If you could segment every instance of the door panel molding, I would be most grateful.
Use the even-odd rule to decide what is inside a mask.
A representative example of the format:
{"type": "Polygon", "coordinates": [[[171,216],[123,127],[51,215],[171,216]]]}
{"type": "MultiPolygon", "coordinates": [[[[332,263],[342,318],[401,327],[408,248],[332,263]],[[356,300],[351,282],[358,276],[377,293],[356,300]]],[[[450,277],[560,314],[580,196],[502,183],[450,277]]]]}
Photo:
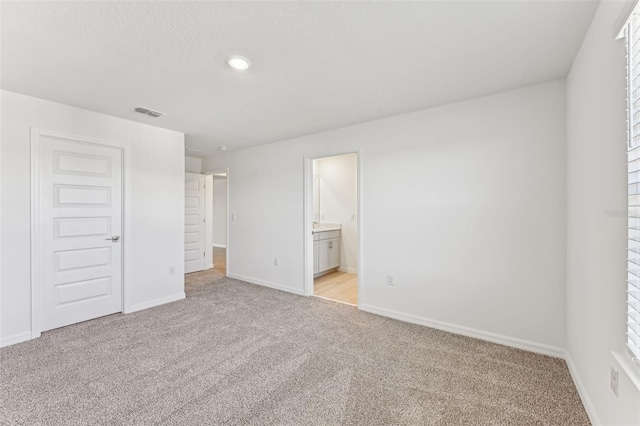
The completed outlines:
{"type": "MultiPolygon", "coordinates": [[[[39,243],[41,235],[40,223],[41,219],[40,214],[42,206],[40,200],[42,193],[40,186],[40,163],[42,156],[41,146],[49,140],[64,142],[72,142],[92,148],[99,147],[119,150],[122,166],[121,194],[122,198],[121,213],[122,222],[121,272],[122,297],[121,304],[122,312],[127,313],[130,309],[130,242],[127,236],[131,234],[131,215],[129,206],[131,205],[131,162],[128,147],[115,142],[49,130],[31,127],[31,296],[31,339],[39,337],[43,329],[42,318],[42,260],[39,251],[39,243]]],[[[64,227],[67,221],[87,221],[81,235],[88,236],[100,235],[111,232],[111,224],[108,217],[90,217],[88,218],[59,218],[53,223],[54,239],[66,238],[64,227]]],[[[91,187],[91,181],[97,177],[103,177],[107,174],[103,171],[94,173],[89,170],[84,170],[74,161],[83,159],[100,161],[102,165],[107,163],[103,159],[90,153],[62,153],[54,152],[54,161],[60,161],[60,154],[67,156],[61,172],[72,177],[86,176],[87,184],[91,187]]],[[[90,287],[83,289],[78,285],[65,287],[66,292],[86,292],[88,298],[98,297],[106,291],[103,280],[94,281],[89,280],[90,287]]],[[[54,170],[58,169],[54,163],[54,170]]]]}
{"type": "Polygon", "coordinates": [[[185,274],[206,269],[207,263],[204,256],[206,255],[205,243],[206,238],[205,233],[206,229],[205,222],[205,174],[189,173],[185,173],[185,221],[184,262],[185,274]]]}

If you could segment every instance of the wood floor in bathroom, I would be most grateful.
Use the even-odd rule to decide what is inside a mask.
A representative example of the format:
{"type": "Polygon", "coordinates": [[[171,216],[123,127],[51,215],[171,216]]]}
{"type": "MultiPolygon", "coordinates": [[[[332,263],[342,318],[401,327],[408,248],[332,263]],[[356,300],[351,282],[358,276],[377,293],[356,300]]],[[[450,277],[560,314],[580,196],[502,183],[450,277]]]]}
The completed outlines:
{"type": "Polygon", "coordinates": [[[357,305],[358,301],[357,286],[357,274],[336,271],[319,277],[314,280],[314,295],[350,304],[357,305]]]}

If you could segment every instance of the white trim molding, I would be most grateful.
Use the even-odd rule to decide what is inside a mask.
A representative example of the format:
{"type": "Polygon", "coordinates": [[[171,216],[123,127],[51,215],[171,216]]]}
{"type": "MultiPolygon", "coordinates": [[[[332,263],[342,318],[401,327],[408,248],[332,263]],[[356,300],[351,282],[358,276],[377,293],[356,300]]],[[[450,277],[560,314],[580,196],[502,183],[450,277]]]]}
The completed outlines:
{"type": "Polygon", "coordinates": [[[183,292],[177,294],[156,299],[150,301],[144,302],[130,306],[124,313],[127,314],[147,309],[169,303],[184,299],[186,298],[186,294],[183,292]]]}
{"type": "Polygon", "coordinates": [[[26,332],[11,336],[3,339],[0,339],[0,347],[4,347],[24,342],[28,341],[32,339],[32,335],[31,332],[26,332]]]}
{"type": "Polygon", "coordinates": [[[227,246],[226,245],[218,244],[214,244],[216,243],[212,244],[212,247],[217,248],[225,248],[226,250],[227,246]]]}
{"type": "Polygon", "coordinates": [[[570,353],[565,353],[565,361],[567,365],[572,379],[575,385],[583,405],[591,423],[594,426],[598,426],[602,425],[597,415],[597,413],[590,399],[571,357],[570,353]]]}
{"type": "Polygon", "coordinates": [[[245,282],[270,288],[298,295],[304,296],[305,294],[304,289],[298,289],[284,286],[270,282],[253,278],[243,276],[229,273],[228,272],[227,277],[245,282]]]}
{"type": "Polygon", "coordinates": [[[557,358],[565,358],[565,350],[562,348],[502,335],[457,325],[441,321],[428,318],[364,304],[360,304],[359,309],[363,311],[391,318],[456,334],[474,338],[524,350],[557,358]]]}
{"type": "Polygon", "coordinates": [[[357,268],[347,268],[339,267],[338,270],[339,272],[343,272],[348,273],[357,274],[357,268]]]}
{"type": "Polygon", "coordinates": [[[628,354],[612,351],[612,355],[621,368],[638,391],[640,391],[640,366],[632,360],[630,350],[628,354]]]}

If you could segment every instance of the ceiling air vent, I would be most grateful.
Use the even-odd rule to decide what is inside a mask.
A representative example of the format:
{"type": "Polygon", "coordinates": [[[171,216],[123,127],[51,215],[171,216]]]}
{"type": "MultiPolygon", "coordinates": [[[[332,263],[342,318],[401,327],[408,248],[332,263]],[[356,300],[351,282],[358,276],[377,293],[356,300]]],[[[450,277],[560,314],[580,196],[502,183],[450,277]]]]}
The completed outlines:
{"type": "Polygon", "coordinates": [[[136,107],[132,109],[132,111],[145,115],[155,118],[161,117],[162,116],[166,114],[161,112],[160,112],[141,107],[136,107]]]}

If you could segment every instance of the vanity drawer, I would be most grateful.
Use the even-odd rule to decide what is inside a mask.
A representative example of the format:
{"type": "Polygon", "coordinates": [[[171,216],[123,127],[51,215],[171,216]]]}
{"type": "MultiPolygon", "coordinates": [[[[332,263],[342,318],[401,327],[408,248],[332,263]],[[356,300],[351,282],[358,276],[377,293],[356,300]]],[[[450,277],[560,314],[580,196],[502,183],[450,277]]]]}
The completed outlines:
{"type": "Polygon", "coordinates": [[[328,231],[318,232],[314,234],[314,240],[316,240],[316,236],[317,236],[317,240],[322,240],[336,238],[340,238],[340,230],[331,230],[333,231],[328,231]]]}

